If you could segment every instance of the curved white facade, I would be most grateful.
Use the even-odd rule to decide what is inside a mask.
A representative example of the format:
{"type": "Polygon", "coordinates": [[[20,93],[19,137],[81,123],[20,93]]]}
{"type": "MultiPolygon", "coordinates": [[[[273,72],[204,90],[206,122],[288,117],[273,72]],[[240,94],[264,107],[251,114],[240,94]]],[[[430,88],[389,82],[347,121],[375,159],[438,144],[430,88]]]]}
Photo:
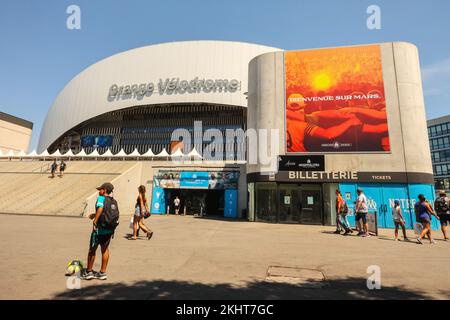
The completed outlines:
{"type": "Polygon", "coordinates": [[[281,50],[276,48],[246,43],[219,41],[187,41],[159,44],[130,50],[107,58],[89,67],[72,79],[57,97],[49,111],[41,132],[38,148],[39,152],[44,151],[56,140],[70,129],[87,120],[105,113],[130,107],[157,104],[188,103],[207,103],[247,107],[248,67],[249,61],[260,54],[281,50]],[[172,85],[178,87],[174,90],[169,90],[171,80],[175,80],[172,85]],[[133,93],[126,95],[127,85],[133,93]],[[193,80],[196,85],[186,88],[193,80]]]}

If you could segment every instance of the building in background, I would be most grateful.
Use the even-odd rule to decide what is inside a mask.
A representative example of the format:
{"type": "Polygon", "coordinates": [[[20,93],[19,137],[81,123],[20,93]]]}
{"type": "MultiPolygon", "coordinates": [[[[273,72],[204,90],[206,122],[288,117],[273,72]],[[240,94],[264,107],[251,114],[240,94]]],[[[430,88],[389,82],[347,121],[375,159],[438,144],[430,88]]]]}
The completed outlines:
{"type": "Polygon", "coordinates": [[[438,190],[445,190],[450,193],[450,116],[446,116],[435,119],[428,120],[428,132],[433,166],[433,170],[435,179],[435,188],[438,190]]]}
{"type": "Polygon", "coordinates": [[[33,126],[33,123],[23,119],[1,112],[0,113],[0,151],[4,154],[13,151],[14,153],[18,153],[21,151],[28,152],[28,150],[31,138],[33,126]]]}

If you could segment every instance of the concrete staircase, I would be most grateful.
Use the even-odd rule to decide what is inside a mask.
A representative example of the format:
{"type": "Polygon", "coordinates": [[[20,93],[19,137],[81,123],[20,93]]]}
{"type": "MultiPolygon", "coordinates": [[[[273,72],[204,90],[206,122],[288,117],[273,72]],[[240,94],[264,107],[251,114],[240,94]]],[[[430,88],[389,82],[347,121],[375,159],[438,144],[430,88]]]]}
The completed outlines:
{"type": "Polygon", "coordinates": [[[68,216],[82,216],[87,204],[86,200],[96,192],[95,188],[104,182],[111,182],[136,164],[136,162],[124,161],[75,161],[67,162],[67,168],[63,178],[57,176],[52,179],[49,170],[51,162],[37,161],[0,161],[0,213],[15,214],[49,215],[68,216]]]}

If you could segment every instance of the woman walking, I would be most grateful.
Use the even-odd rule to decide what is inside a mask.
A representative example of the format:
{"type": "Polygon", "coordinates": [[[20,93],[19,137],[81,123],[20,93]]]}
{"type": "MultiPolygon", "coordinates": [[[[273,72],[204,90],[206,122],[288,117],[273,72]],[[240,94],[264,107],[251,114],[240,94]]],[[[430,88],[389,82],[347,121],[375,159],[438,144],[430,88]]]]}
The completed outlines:
{"type": "Polygon", "coordinates": [[[404,241],[409,241],[406,234],[405,220],[402,214],[402,211],[400,205],[400,201],[395,199],[394,203],[394,207],[392,210],[392,214],[395,226],[395,241],[398,241],[398,235],[399,227],[403,228],[402,229],[404,241]]]}
{"type": "Polygon", "coordinates": [[[423,225],[423,230],[417,239],[419,244],[423,244],[422,239],[427,235],[430,241],[430,244],[435,244],[435,242],[432,238],[431,229],[431,216],[434,215],[439,221],[439,218],[433,210],[431,206],[427,201],[424,195],[422,194],[418,195],[419,202],[415,204],[416,221],[423,225]]]}
{"type": "Polygon", "coordinates": [[[146,187],[142,185],[138,188],[139,194],[136,201],[134,217],[133,222],[133,236],[129,240],[137,240],[137,235],[138,227],[142,230],[147,234],[147,238],[149,239],[153,236],[153,232],[146,226],[142,220],[144,217],[144,213],[149,211],[146,196],[146,187]]]}

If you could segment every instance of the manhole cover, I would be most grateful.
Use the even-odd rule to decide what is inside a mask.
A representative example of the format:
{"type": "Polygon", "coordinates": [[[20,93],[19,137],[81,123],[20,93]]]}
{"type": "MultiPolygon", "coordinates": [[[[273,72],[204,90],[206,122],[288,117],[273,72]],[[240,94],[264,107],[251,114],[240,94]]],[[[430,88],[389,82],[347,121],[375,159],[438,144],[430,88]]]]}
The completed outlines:
{"type": "Polygon", "coordinates": [[[314,287],[312,288],[324,287],[326,279],[324,275],[320,270],[316,269],[302,268],[292,267],[274,266],[270,266],[267,272],[266,281],[274,282],[279,283],[285,283],[292,284],[304,287],[314,287]]]}

